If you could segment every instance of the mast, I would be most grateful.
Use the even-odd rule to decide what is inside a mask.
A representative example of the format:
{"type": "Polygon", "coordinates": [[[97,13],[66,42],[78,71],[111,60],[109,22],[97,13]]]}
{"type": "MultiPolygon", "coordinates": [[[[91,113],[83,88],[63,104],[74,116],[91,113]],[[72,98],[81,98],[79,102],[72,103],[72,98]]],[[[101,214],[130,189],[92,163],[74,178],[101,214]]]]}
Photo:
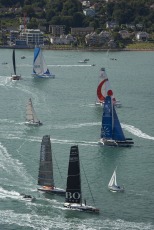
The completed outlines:
{"type": "Polygon", "coordinates": [[[54,186],[53,169],[52,153],[50,137],[49,135],[45,135],[44,137],[43,135],[40,151],[40,161],[39,168],[38,181],[38,185],[47,186],[54,186]]]}

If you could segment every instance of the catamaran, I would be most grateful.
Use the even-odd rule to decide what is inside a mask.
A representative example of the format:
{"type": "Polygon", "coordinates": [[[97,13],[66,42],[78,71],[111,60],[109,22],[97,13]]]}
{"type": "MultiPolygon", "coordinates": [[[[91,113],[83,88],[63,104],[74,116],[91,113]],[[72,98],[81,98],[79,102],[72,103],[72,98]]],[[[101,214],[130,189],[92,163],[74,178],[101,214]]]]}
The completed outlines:
{"type": "Polygon", "coordinates": [[[16,72],[16,66],[15,53],[15,49],[13,49],[12,58],[13,66],[14,74],[11,74],[11,80],[20,80],[21,79],[21,75],[18,75],[16,72]]]}
{"type": "Polygon", "coordinates": [[[108,92],[108,96],[106,96],[103,109],[102,121],[101,134],[101,138],[99,142],[101,144],[109,146],[125,147],[129,147],[133,145],[134,143],[132,140],[132,138],[125,138],[125,136],[124,134],[120,123],[116,112],[112,98],[113,92],[112,94],[112,90],[109,90],[108,92]]]}
{"type": "Polygon", "coordinates": [[[116,169],[115,169],[111,178],[108,185],[108,189],[113,192],[124,192],[124,186],[120,186],[117,184],[116,175],[116,169]]]}
{"type": "MultiPolygon", "coordinates": [[[[108,90],[111,90],[111,86],[110,85],[109,80],[105,71],[105,68],[101,68],[100,73],[99,79],[99,83],[97,89],[97,96],[96,105],[103,105],[103,104],[105,100],[105,98],[107,95],[108,90]]],[[[117,107],[121,107],[121,104],[119,100],[116,100],[115,96],[113,95],[112,94],[112,99],[115,106],[117,107]]]]}
{"type": "Polygon", "coordinates": [[[35,47],[34,52],[33,70],[32,76],[38,78],[55,78],[55,75],[50,72],[45,62],[45,61],[42,51],[40,47],[35,47]]]}
{"type": "Polygon", "coordinates": [[[38,126],[42,125],[42,124],[39,119],[38,119],[35,111],[33,106],[31,98],[30,98],[26,107],[26,119],[25,124],[28,125],[34,126],[38,126]]]}
{"type": "Polygon", "coordinates": [[[39,172],[38,177],[38,185],[42,186],[38,188],[38,190],[44,192],[52,194],[65,195],[65,190],[60,188],[55,187],[54,183],[53,172],[52,152],[51,145],[50,136],[48,135],[44,135],[46,136],[43,136],[41,145],[40,154],[39,172]]]}
{"type": "Polygon", "coordinates": [[[69,209],[77,210],[81,211],[90,212],[99,213],[99,209],[95,208],[96,207],[86,205],[86,203],[82,203],[81,181],[80,171],[80,167],[79,154],[78,146],[72,146],[70,150],[69,164],[68,168],[67,185],[66,190],[66,194],[64,206],[65,207],[69,209]]]}

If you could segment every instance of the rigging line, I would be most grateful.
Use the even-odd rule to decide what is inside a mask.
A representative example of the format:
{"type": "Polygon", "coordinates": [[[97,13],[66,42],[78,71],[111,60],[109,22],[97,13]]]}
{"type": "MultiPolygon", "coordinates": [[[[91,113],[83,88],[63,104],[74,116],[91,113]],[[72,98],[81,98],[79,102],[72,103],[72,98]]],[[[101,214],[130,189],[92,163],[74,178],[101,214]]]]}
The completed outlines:
{"type": "Polygon", "coordinates": [[[52,151],[52,153],[54,157],[54,159],[56,163],[60,176],[62,181],[63,181],[62,173],[61,172],[57,161],[54,153],[52,151]]]}
{"type": "Polygon", "coordinates": [[[88,181],[84,168],[81,160],[80,160],[84,174],[88,185],[88,187],[90,191],[91,196],[94,204],[95,206],[95,201],[93,196],[92,193],[90,186],[88,182],[88,181]]]}
{"type": "Polygon", "coordinates": [[[18,148],[16,151],[19,153],[19,151],[23,145],[28,141],[26,139],[18,148]]]}

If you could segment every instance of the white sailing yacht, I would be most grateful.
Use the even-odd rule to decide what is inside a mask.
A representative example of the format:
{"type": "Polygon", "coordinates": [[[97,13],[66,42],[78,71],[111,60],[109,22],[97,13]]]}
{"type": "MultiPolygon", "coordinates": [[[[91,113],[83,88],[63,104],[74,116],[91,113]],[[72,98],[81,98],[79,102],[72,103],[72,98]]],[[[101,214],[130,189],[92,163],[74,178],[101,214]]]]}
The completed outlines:
{"type": "Polygon", "coordinates": [[[55,78],[55,75],[50,72],[45,62],[45,61],[42,51],[40,47],[35,47],[34,52],[33,70],[32,76],[36,78],[55,78]]]}
{"type": "Polygon", "coordinates": [[[26,107],[26,119],[25,124],[28,125],[34,126],[38,126],[42,125],[42,124],[38,118],[37,118],[35,110],[34,110],[31,98],[30,98],[26,107]]]}
{"type": "Polygon", "coordinates": [[[124,192],[124,186],[120,186],[117,184],[116,175],[116,169],[115,169],[111,178],[108,185],[109,190],[113,192],[124,192]]]}

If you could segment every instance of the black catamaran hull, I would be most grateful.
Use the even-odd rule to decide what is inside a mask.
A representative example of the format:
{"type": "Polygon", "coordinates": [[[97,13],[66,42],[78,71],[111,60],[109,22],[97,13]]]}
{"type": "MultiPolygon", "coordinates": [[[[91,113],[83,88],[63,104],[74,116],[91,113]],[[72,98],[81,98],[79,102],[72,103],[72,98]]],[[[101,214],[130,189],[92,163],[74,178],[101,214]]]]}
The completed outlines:
{"type": "Polygon", "coordinates": [[[130,147],[135,143],[132,141],[127,141],[127,138],[126,141],[120,141],[112,140],[102,139],[98,142],[101,144],[106,146],[115,147],[130,147]]]}
{"type": "Polygon", "coordinates": [[[83,205],[76,204],[74,203],[75,204],[68,203],[64,203],[64,207],[72,210],[76,210],[86,212],[99,213],[99,209],[95,208],[96,207],[88,206],[83,204],[83,205]]]}

